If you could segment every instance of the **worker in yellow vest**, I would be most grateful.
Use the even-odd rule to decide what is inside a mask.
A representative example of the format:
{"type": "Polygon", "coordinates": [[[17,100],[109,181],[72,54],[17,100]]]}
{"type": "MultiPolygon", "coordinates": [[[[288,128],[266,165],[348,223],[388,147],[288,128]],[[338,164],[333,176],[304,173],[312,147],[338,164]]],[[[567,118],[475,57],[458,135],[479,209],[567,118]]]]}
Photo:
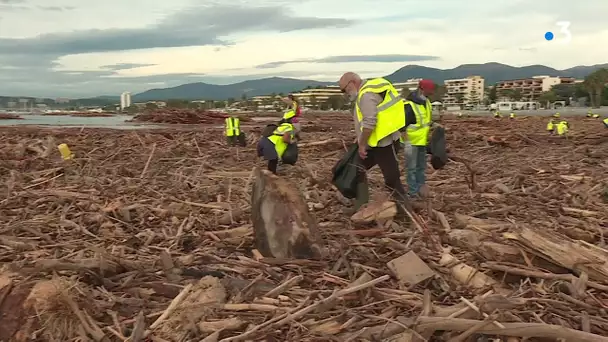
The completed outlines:
{"type": "Polygon", "coordinates": [[[288,123],[292,124],[295,130],[296,137],[299,138],[299,134],[301,130],[301,124],[299,121],[301,114],[301,109],[298,101],[291,93],[289,95],[281,100],[288,105],[287,109],[284,114],[279,124],[284,123],[288,123]]]}
{"type": "Polygon", "coordinates": [[[555,112],[557,113],[553,114],[553,117],[556,118],[560,118],[560,113],[559,112],[555,112]]]}
{"type": "Polygon", "coordinates": [[[555,126],[553,119],[554,118],[550,118],[549,122],[547,123],[546,130],[548,132],[551,134],[554,134],[555,126]]]}
{"type": "Polygon", "coordinates": [[[515,115],[512,111],[509,116],[510,119],[515,119],[515,115]]]}
{"type": "Polygon", "coordinates": [[[295,136],[295,130],[292,124],[288,123],[282,123],[268,136],[262,136],[257,146],[257,152],[258,156],[263,158],[268,161],[268,170],[276,174],[278,165],[280,160],[284,164],[294,165],[296,163],[298,155],[298,151],[295,136]]]}
{"type": "Polygon", "coordinates": [[[434,94],[435,89],[435,85],[432,80],[424,79],[419,82],[418,89],[410,94],[406,103],[406,117],[413,117],[413,119],[407,121],[407,131],[408,141],[406,145],[406,163],[407,171],[406,178],[408,186],[408,196],[412,198],[417,197],[428,197],[428,192],[425,174],[427,162],[426,161],[427,147],[431,126],[436,125],[432,121],[432,106],[429,97],[434,94]]]}
{"type": "Polygon", "coordinates": [[[593,113],[592,118],[600,118],[600,115],[598,114],[594,114],[593,113]]]}
{"type": "Polygon", "coordinates": [[[240,126],[240,119],[237,117],[231,116],[233,117],[226,117],[225,122],[225,134],[227,141],[228,145],[233,146],[238,144],[243,147],[246,146],[246,141],[245,134],[241,131],[240,126]]]}
{"type": "MultiPolygon", "coordinates": [[[[363,81],[359,75],[353,72],[344,73],[338,83],[342,92],[348,95],[349,99],[355,103],[353,115],[355,125],[356,139],[362,172],[360,172],[356,191],[355,206],[355,211],[369,201],[369,192],[366,171],[374,166],[378,165],[384,177],[384,183],[395,201],[401,204],[405,203],[407,199],[404,187],[400,179],[400,173],[397,154],[400,148],[401,131],[406,125],[406,116],[404,106],[404,100],[399,93],[389,81],[383,78],[376,78],[363,81]]],[[[400,204],[398,210],[401,215],[400,204]]]]}
{"type": "Polygon", "coordinates": [[[603,122],[605,126],[605,128],[608,128],[608,118],[604,118],[606,119],[603,119],[603,122]]]}
{"type": "Polygon", "coordinates": [[[566,133],[567,135],[569,129],[569,125],[567,121],[566,120],[562,120],[557,124],[556,129],[558,137],[559,136],[566,136],[566,133]]]}
{"type": "Polygon", "coordinates": [[[502,116],[500,112],[498,111],[497,110],[494,114],[494,118],[501,118],[502,116]]]}
{"type": "Polygon", "coordinates": [[[591,118],[593,115],[592,111],[590,110],[588,110],[586,116],[586,117],[591,118]]]}

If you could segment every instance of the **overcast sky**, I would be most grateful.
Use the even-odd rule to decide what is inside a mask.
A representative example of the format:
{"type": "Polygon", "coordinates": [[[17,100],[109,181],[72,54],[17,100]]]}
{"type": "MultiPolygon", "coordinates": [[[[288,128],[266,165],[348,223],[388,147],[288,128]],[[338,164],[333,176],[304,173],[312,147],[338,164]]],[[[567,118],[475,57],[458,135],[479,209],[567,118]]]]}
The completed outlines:
{"type": "Polygon", "coordinates": [[[608,24],[603,17],[608,11],[608,0],[496,0],[492,1],[418,0],[301,0],[297,1],[267,0],[200,1],[188,0],[114,0],[92,1],[60,0],[0,0],[0,95],[87,97],[101,95],[116,95],[123,91],[139,92],[150,89],[201,81],[218,84],[225,84],[262,77],[279,76],[334,81],[345,71],[355,71],[366,77],[389,74],[408,63],[448,69],[467,63],[499,62],[517,66],[543,64],[560,69],[608,62],[608,24]],[[568,43],[563,42],[557,21],[569,21],[572,40],[568,43]],[[552,41],[545,41],[545,31],[554,31],[556,38],[552,41]]]}

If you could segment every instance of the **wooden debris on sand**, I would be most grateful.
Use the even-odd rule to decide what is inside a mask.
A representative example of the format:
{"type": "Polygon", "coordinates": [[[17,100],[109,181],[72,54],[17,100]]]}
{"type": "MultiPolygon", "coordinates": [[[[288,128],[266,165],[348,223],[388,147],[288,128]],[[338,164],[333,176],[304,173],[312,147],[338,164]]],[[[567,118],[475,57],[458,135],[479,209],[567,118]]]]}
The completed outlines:
{"type": "MultiPolygon", "coordinates": [[[[331,166],[339,159],[351,133],[343,122],[349,113],[306,113],[312,129],[304,132],[298,167],[281,167],[277,177],[253,168],[258,162],[255,146],[227,148],[221,129],[203,125],[195,132],[177,129],[122,131],[74,128],[1,128],[0,133],[0,341],[223,341],[385,341],[404,342],[435,341],[466,342],[497,339],[508,342],[541,341],[608,341],[608,282],[606,268],[608,186],[606,180],[608,148],[600,121],[569,119],[581,134],[558,140],[544,134],[545,117],[506,121],[483,118],[444,119],[450,150],[469,163],[451,163],[441,170],[428,172],[431,206],[420,206],[406,219],[392,217],[379,226],[361,227],[361,223],[385,218],[374,212],[361,221],[352,220],[342,212],[349,202],[337,196],[329,180],[331,166]],[[67,143],[77,157],[66,163],[55,150],[58,142],[67,143]],[[293,249],[300,241],[307,241],[304,257],[293,249]],[[315,243],[328,253],[314,259],[315,243]],[[263,240],[276,243],[264,251],[263,240]]],[[[371,194],[384,194],[384,179],[376,167],[368,172],[371,194]]]]}

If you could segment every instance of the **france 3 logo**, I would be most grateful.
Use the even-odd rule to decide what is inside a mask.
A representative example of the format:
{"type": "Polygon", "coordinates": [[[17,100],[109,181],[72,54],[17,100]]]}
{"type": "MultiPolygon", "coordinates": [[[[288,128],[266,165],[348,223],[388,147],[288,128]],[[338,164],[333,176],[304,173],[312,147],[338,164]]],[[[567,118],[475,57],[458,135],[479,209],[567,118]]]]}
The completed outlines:
{"type": "Polygon", "coordinates": [[[544,36],[546,41],[556,41],[562,43],[568,43],[571,41],[572,35],[570,31],[570,27],[571,23],[567,21],[561,21],[556,23],[556,27],[557,26],[560,28],[559,33],[560,33],[556,38],[556,35],[551,31],[547,31],[544,36]]]}

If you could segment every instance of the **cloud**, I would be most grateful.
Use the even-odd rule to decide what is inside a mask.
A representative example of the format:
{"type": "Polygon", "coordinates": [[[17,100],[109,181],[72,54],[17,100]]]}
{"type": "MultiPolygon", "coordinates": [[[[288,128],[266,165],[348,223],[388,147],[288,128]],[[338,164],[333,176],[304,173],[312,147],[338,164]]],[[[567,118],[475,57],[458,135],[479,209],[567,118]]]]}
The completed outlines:
{"type": "Polygon", "coordinates": [[[223,37],[236,33],[260,31],[281,32],[333,27],[343,27],[353,24],[348,20],[342,19],[293,16],[281,7],[246,7],[223,5],[209,7],[196,7],[181,11],[166,18],[157,24],[142,28],[119,28],[103,30],[95,29],[71,32],[42,34],[32,38],[0,38],[0,50],[4,54],[50,54],[61,55],[156,48],[214,45],[225,45],[231,43],[223,37]]]}
{"type": "Polygon", "coordinates": [[[152,64],[132,63],[119,63],[117,64],[110,65],[106,65],[99,67],[102,69],[112,70],[115,71],[122,70],[126,70],[138,68],[151,66],[155,66],[157,64],[152,64]]]}
{"type": "Polygon", "coordinates": [[[77,7],[71,6],[37,6],[38,9],[46,11],[60,11],[58,12],[64,11],[68,11],[73,10],[77,7]]]}
{"type": "Polygon", "coordinates": [[[608,40],[608,31],[602,16],[608,9],[608,1],[588,0],[584,3],[565,0],[503,0],[494,2],[471,0],[465,6],[454,0],[436,0],[421,7],[419,0],[377,0],[372,7],[364,0],[338,0],[331,2],[316,0],[293,1],[281,0],[236,0],[228,3],[217,0],[206,0],[203,6],[194,6],[195,0],[146,0],[86,2],[72,0],[0,0],[0,90],[0,94],[78,97],[120,93],[125,90],[135,93],[151,88],[160,88],[198,81],[222,84],[263,77],[284,76],[335,82],[342,72],[352,70],[364,77],[387,75],[406,64],[417,64],[444,69],[472,63],[498,62],[516,66],[542,64],[562,70],[576,64],[588,65],[606,63],[608,45],[597,43],[608,40]],[[558,42],[561,36],[557,21],[571,21],[572,42],[558,42]],[[557,38],[550,43],[543,39],[546,31],[553,31],[557,38]]]}
{"type": "Polygon", "coordinates": [[[279,61],[266,63],[255,66],[254,68],[261,69],[275,68],[289,64],[298,63],[343,63],[364,62],[387,63],[397,63],[429,61],[439,60],[440,58],[436,56],[412,55],[388,54],[390,55],[362,55],[332,56],[321,58],[308,58],[284,61],[279,61]]]}

